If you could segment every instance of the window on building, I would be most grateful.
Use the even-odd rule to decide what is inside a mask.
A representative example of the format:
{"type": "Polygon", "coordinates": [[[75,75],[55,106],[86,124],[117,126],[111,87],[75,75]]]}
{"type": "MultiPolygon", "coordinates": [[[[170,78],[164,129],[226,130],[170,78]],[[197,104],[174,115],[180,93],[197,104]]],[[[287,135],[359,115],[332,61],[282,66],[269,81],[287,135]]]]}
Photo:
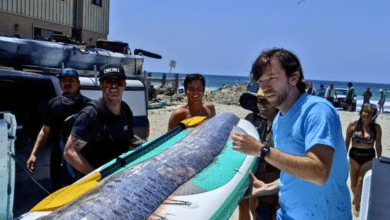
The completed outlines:
{"type": "Polygon", "coordinates": [[[35,27],[34,30],[34,38],[37,39],[49,39],[54,35],[52,34],[61,35],[63,34],[63,32],[55,31],[41,28],[35,27]]]}
{"type": "Polygon", "coordinates": [[[19,24],[14,24],[14,31],[19,31],[19,24]]]}
{"type": "Polygon", "coordinates": [[[14,37],[16,37],[20,38],[19,28],[19,24],[14,24],[14,37]]]}
{"type": "Polygon", "coordinates": [[[99,6],[102,6],[102,0],[93,0],[92,3],[99,6]]]}

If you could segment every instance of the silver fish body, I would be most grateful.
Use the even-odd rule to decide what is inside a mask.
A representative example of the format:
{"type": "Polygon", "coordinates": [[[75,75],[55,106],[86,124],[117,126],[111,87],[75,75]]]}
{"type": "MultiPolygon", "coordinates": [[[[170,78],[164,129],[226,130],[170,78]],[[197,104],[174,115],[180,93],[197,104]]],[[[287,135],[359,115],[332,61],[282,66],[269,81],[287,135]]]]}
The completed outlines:
{"type": "Polygon", "coordinates": [[[71,220],[80,219],[86,220],[99,219],[132,219],[137,220],[145,219],[152,214],[157,207],[177,188],[186,182],[213,161],[215,156],[219,154],[224,147],[231,131],[238,122],[239,118],[233,114],[227,113],[222,113],[208,120],[203,124],[173,146],[156,156],[148,160],[142,162],[119,173],[110,176],[105,179],[95,188],[69,204],[45,217],[45,219],[67,219],[71,220]]]}

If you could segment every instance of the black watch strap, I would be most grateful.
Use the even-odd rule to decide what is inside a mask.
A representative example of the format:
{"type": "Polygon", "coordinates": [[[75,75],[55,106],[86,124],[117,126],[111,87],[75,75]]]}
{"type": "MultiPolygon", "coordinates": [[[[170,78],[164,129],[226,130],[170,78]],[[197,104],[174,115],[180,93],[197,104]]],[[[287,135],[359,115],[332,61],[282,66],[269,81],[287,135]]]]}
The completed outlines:
{"type": "Polygon", "coordinates": [[[270,151],[270,147],[266,145],[267,146],[264,146],[261,150],[261,157],[265,157],[270,151]]]}

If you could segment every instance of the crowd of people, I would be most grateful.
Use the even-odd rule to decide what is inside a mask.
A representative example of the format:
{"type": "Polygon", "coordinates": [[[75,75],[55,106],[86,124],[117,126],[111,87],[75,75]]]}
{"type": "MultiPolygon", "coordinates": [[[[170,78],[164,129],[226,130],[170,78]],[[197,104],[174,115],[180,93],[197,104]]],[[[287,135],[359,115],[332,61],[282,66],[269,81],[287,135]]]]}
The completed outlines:
{"type": "MultiPolygon", "coordinates": [[[[333,103],[334,99],[337,98],[337,92],[334,87],[333,83],[330,83],[326,90],[324,89],[324,85],[320,83],[320,87],[316,92],[316,90],[311,82],[307,82],[307,87],[306,92],[307,94],[322,97],[326,99],[330,102],[333,103]]],[[[355,92],[355,88],[353,86],[352,82],[350,82],[346,85],[348,86],[346,96],[346,103],[348,107],[352,105],[353,101],[356,96],[355,92]]],[[[384,104],[386,100],[386,97],[385,90],[381,89],[379,89],[379,98],[378,103],[379,109],[378,113],[384,113],[384,104]]],[[[370,103],[370,100],[373,95],[369,87],[362,93],[363,99],[363,104],[368,103],[370,103]]]]}
{"type": "MultiPolygon", "coordinates": [[[[288,50],[276,48],[261,53],[252,66],[250,84],[247,92],[240,97],[241,107],[253,111],[244,118],[253,123],[259,133],[260,141],[245,133],[236,133],[231,136],[234,150],[261,158],[256,170],[249,173],[253,185],[239,207],[241,219],[352,219],[351,204],[355,215],[359,214],[363,176],[371,167],[372,158],[381,156],[381,128],[375,121],[378,111],[375,105],[368,103],[372,95],[366,91],[364,104],[359,114],[359,120],[349,124],[344,138],[338,112],[331,103],[335,95],[332,83],[325,91],[323,84],[317,91],[311,83],[305,82],[301,65],[298,57],[288,50]],[[350,172],[351,187],[354,196],[352,204],[347,184],[347,179],[350,172]],[[319,100],[316,96],[324,97],[319,100]]],[[[77,71],[72,69],[64,69],[59,76],[63,95],[50,101],[43,125],[27,163],[28,170],[33,171],[38,149],[43,146],[50,135],[55,137],[56,158],[54,162],[58,168],[52,172],[54,176],[65,170],[69,175],[65,182],[57,178],[58,184],[68,184],[89,173],[98,167],[125,152],[147,141],[139,138],[133,133],[133,117],[131,109],[122,99],[122,94],[126,85],[124,70],[120,65],[109,64],[102,67],[99,72],[99,79],[103,97],[98,100],[90,100],[81,94],[77,71]],[[69,125],[65,126],[73,114],[78,114],[69,125]]],[[[184,81],[184,88],[188,102],[172,111],[167,127],[167,132],[177,126],[182,120],[197,116],[213,117],[217,114],[214,105],[203,100],[206,82],[201,74],[189,74],[184,81]]],[[[347,103],[351,104],[355,94],[353,84],[348,83],[347,103]]],[[[379,111],[383,110],[385,95],[379,101],[379,111]]]]}

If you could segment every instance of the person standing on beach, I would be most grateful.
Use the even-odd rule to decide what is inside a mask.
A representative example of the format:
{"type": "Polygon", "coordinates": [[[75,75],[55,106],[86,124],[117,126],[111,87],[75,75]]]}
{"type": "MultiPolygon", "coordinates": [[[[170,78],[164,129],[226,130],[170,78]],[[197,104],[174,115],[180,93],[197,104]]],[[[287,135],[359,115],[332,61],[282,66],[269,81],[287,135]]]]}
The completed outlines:
{"type": "Polygon", "coordinates": [[[150,85],[149,92],[148,90],[148,95],[149,101],[154,101],[156,100],[157,92],[157,91],[154,87],[154,85],[150,85]]]}
{"type": "Polygon", "coordinates": [[[317,92],[317,96],[324,98],[325,92],[324,85],[322,84],[321,83],[320,87],[317,92]]]}
{"type": "Polygon", "coordinates": [[[44,112],[43,125],[39,133],[33,149],[26,165],[29,171],[33,172],[36,161],[36,159],[39,149],[46,144],[48,140],[54,144],[50,157],[50,176],[52,181],[60,187],[60,184],[66,184],[72,182],[73,178],[66,172],[61,172],[65,168],[62,164],[62,153],[60,147],[60,143],[61,137],[65,142],[70,134],[64,134],[63,127],[65,123],[65,119],[74,114],[77,114],[90,100],[90,99],[80,94],[80,84],[78,72],[74,69],[70,68],[66,68],[60,72],[59,77],[60,85],[63,92],[62,96],[54,98],[50,100],[48,110],[44,112]]]}
{"type": "MultiPolygon", "coordinates": [[[[257,93],[257,92],[259,88],[259,83],[257,81],[253,81],[253,77],[251,77],[250,81],[247,85],[247,91],[253,93],[257,93]]],[[[252,73],[251,74],[252,76],[252,73]]]]}
{"type": "Polygon", "coordinates": [[[312,95],[316,95],[316,91],[315,88],[314,88],[312,83],[310,82],[308,82],[308,88],[306,92],[307,94],[312,95]]]}
{"type": "Polygon", "coordinates": [[[99,72],[99,76],[100,86],[102,90],[102,98],[90,102],[86,107],[82,109],[78,117],[75,122],[65,148],[64,155],[65,160],[83,175],[85,175],[97,168],[142,143],[145,142],[135,135],[133,129],[133,115],[130,108],[122,99],[123,92],[126,86],[125,75],[124,69],[121,65],[113,64],[107,64],[102,66],[99,72]]]}
{"type": "Polygon", "coordinates": [[[199,116],[206,116],[208,119],[216,115],[215,106],[211,103],[203,101],[203,98],[205,90],[205,78],[200,74],[190,74],[185,77],[184,84],[184,88],[185,92],[188,102],[185,104],[180,106],[175,110],[172,113],[169,119],[168,126],[168,131],[179,125],[181,121],[192,117],[199,116]]]}
{"type": "Polygon", "coordinates": [[[368,89],[367,87],[366,91],[364,91],[362,95],[363,95],[364,98],[363,103],[363,104],[368,103],[368,104],[370,103],[370,99],[372,96],[372,94],[369,87],[368,89]]]}
{"type": "Polygon", "coordinates": [[[355,216],[359,216],[363,179],[366,172],[372,168],[372,159],[375,158],[375,153],[379,158],[382,154],[382,147],[381,143],[382,131],[380,125],[375,123],[375,118],[377,112],[376,105],[365,103],[362,108],[359,114],[360,116],[359,120],[350,123],[347,129],[345,141],[347,152],[352,139],[352,146],[349,152],[350,173],[351,185],[351,189],[354,196],[353,202],[353,212],[355,216]]]}
{"type": "MultiPolygon", "coordinates": [[[[266,183],[270,183],[278,179],[280,174],[280,170],[266,162],[264,158],[260,158],[259,164],[254,175],[250,170],[250,174],[252,181],[252,189],[250,190],[251,194],[244,198],[239,205],[239,220],[262,219],[272,219],[276,216],[276,212],[279,207],[278,202],[278,197],[277,193],[265,196],[257,196],[255,187],[259,181],[266,183]]],[[[240,98],[240,103],[243,108],[254,112],[248,114],[245,119],[251,122],[256,128],[259,134],[260,139],[262,143],[267,144],[267,146],[274,147],[272,131],[272,124],[273,120],[279,111],[274,107],[270,106],[269,102],[265,99],[264,94],[260,87],[256,94],[252,93],[244,93],[240,98]]]]}
{"type": "Polygon", "coordinates": [[[256,195],[269,195],[279,191],[279,201],[280,207],[277,212],[277,219],[299,219],[330,220],[351,219],[351,201],[347,184],[348,172],[348,164],[345,143],[343,138],[340,120],[337,110],[327,101],[305,94],[305,85],[303,81],[303,72],[298,58],[292,53],[284,49],[275,48],[263,52],[257,59],[251,68],[256,80],[260,79],[260,85],[268,102],[280,111],[273,121],[273,137],[275,148],[271,148],[247,134],[239,133],[232,135],[233,149],[248,154],[262,157],[270,164],[281,170],[280,179],[268,184],[260,181],[256,184],[256,195]]]}
{"type": "Polygon", "coordinates": [[[352,83],[350,81],[348,84],[348,88],[346,97],[346,101],[347,107],[349,110],[352,109],[352,103],[355,96],[355,91],[352,83]]]}
{"type": "Polygon", "coordinates": [[[334,84],[330,84],[326,90],[325,94],[325,98],[331,103],[333,104],[333,102],[335,95],[335,91],[333,85],[334,84]]]}
{"type": "Polygon", "coordinates": [[[379,93],[379,99],[378,103],[379,107],[379,113],[384,113],[384,105],[386,97],[385,93],[383,89],[380,89],[379,91],[380,95],[379,93]]]}

